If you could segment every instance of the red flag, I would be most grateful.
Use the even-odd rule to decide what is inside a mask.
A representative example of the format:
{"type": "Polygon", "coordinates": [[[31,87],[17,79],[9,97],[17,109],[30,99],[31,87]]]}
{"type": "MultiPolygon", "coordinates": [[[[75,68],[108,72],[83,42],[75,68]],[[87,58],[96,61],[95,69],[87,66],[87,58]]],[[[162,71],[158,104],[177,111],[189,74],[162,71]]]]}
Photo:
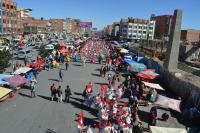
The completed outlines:
{"type": "Polygon", "coordinates": [[[80,128],[84,127],[84,120],[83,111],[81,111],[78,117],[78,121],[77,119],[78,124],[78,128],[80,128]]]}

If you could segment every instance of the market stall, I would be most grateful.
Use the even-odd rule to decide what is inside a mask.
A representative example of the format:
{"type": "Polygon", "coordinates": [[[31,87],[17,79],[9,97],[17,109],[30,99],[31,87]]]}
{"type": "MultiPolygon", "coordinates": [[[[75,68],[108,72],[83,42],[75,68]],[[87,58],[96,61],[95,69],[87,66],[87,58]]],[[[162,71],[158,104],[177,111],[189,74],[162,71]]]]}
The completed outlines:
{"type": "Polygon", "coordinates": [[[33,68],[27,67],[22,67],[18,69],[12,74],[16,75],[23,74],[28,72],[33,68]]]}
{"type": "Polygon", "coordinates": [[[1,87],[0,88],[0,102],[5,100],[5,99],[9,97],[9,96],[12,92],[12,90],[7,88],[1,87]]]}
{"type": "Polygon", "coordinates": [[[150,133],[187,133],[186,129],[182,128],[172,128],[164,127],[150,126],[150,133]]]}

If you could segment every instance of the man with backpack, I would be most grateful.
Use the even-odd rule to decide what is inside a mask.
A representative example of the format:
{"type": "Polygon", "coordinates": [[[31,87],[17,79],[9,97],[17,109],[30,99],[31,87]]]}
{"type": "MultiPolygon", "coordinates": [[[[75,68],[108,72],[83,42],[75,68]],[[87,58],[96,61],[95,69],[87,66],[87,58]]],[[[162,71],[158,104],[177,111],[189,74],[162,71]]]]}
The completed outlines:
{"type": "Polygon", "coordinates": [[[51,91],[51,100],[54,101],[52,100],[56,99],[57,88],[56,87],[54,83],[53,83],[50,89],[51,91]]]}

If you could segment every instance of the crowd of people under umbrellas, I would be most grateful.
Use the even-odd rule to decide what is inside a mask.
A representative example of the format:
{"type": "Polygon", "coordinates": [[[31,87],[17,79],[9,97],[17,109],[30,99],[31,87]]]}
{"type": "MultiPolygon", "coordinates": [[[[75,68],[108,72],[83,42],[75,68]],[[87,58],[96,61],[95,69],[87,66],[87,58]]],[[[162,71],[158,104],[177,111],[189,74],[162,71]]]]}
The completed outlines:
{"type": "MultiPolygon", "coordinates": [[[[134,132],[136,133],[140,133],[144,131],[143,129],[142,123],[138,114],[139,108],[139,104],[143,104],[147,105],[151,102],[155,102],[156,95],[157,93],[155,89],[151,90],[145,97],[144,92],[145,87],[142,83],[141,79],[137,78],[134,74],[130,76],[125,76],[125,80],[123,83],[121,74],[116,74],[112,75],[109,71],[112,70],[116,70],[122,60],[123,57],[121,57],[117,49],[114,48],[110,45],[104,41],[89,41],[81,51],[83,66],[85,63],[85,59],[92,63],[95,63],[95,59],[102,65],[100,69],[100,76],[108,78],[108,85],[101,85],[100,90],[98,95],[93,95],[93,84],[90,82],[85,88],[83,92],[84,102],[83,104],[94,109],[98,110],[98,122],[94,126],[99,129],[99,133],[119,133],[117,132],[130,133],[134,132]],[[128,103],[121,104],[121,98],[128,98],[128,103]],[[141,103],[142,99],[146,99],[146,102],[142,102],[141,103]],[[105,76],[108,72],[107,77],[105,76]]],[[[149,113],[148,124],[148,130],[150,125],[155,126],[157,121],[157,107],[152,107],[149,113]]],[[[84,124],[84,118],[79,116],[78,121],[78,128],[81,133],[87,128],[87,132],[92,132],[90,126],[88,129],[84,124]]],[[[165,122],[168,119],[169,115],[165,112],[162,116],[162,118],[165,122]]]]}

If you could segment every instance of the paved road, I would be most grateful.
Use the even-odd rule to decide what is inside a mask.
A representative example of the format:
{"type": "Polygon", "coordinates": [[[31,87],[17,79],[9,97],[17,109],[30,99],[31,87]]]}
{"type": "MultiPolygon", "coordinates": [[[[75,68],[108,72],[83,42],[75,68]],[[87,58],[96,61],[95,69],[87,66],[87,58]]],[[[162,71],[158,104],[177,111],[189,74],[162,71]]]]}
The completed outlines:
{"type": "MultiPolygon", "coordinates": [[[[72,96],[71,103],[59,103],[50,101],[50,85],[55,82],[58,87],[59,83],[57,81],[59,69],[54,69],[50,71],[44,71],[39,74],[37,88],[37,97],[32,99],[30,97],[30,91],[25,89],[21,89],[20,94],[17,94],[15,98],[7,102],[0,104],[0,133],[62,133],[72,133],[76,132],[77,124],[75,120],[76,116],[80,111],[81,109],[85,110],[84,113],[87,121],[89,122],[96,119],[96,114],[85,108],[81,105],[82,98],[81,94],[86,84],[90,81],[94,82],[95,93],[97,93],[99,89],[99,83],[105,83],[106,79],[97,76],[99,72],[96,70],[101,66],[94,64],[87,64],[86,67],[82,67],[79,63],[71,63],[69,67],[69,71],[64,71],[64,80],[61,84],[64,90],[67,84],[71,87],[73,95],[72,96]]],[[[168,123],[159,122],[158,124],[161,125],[173,127],[183,127],[176,120],[173,116],[168,123]]],[[[145,118],[150,108],[142,107],[141,115],[144,122],[146,121],[145,118]]],[[[162,111],[158,114],[160,115],[164,112],[162,111]]],[[[146,123],[143,124],[146,126],[146,123]]],[[[64,68],[64,66],[61,67],[64,68]]]]}

